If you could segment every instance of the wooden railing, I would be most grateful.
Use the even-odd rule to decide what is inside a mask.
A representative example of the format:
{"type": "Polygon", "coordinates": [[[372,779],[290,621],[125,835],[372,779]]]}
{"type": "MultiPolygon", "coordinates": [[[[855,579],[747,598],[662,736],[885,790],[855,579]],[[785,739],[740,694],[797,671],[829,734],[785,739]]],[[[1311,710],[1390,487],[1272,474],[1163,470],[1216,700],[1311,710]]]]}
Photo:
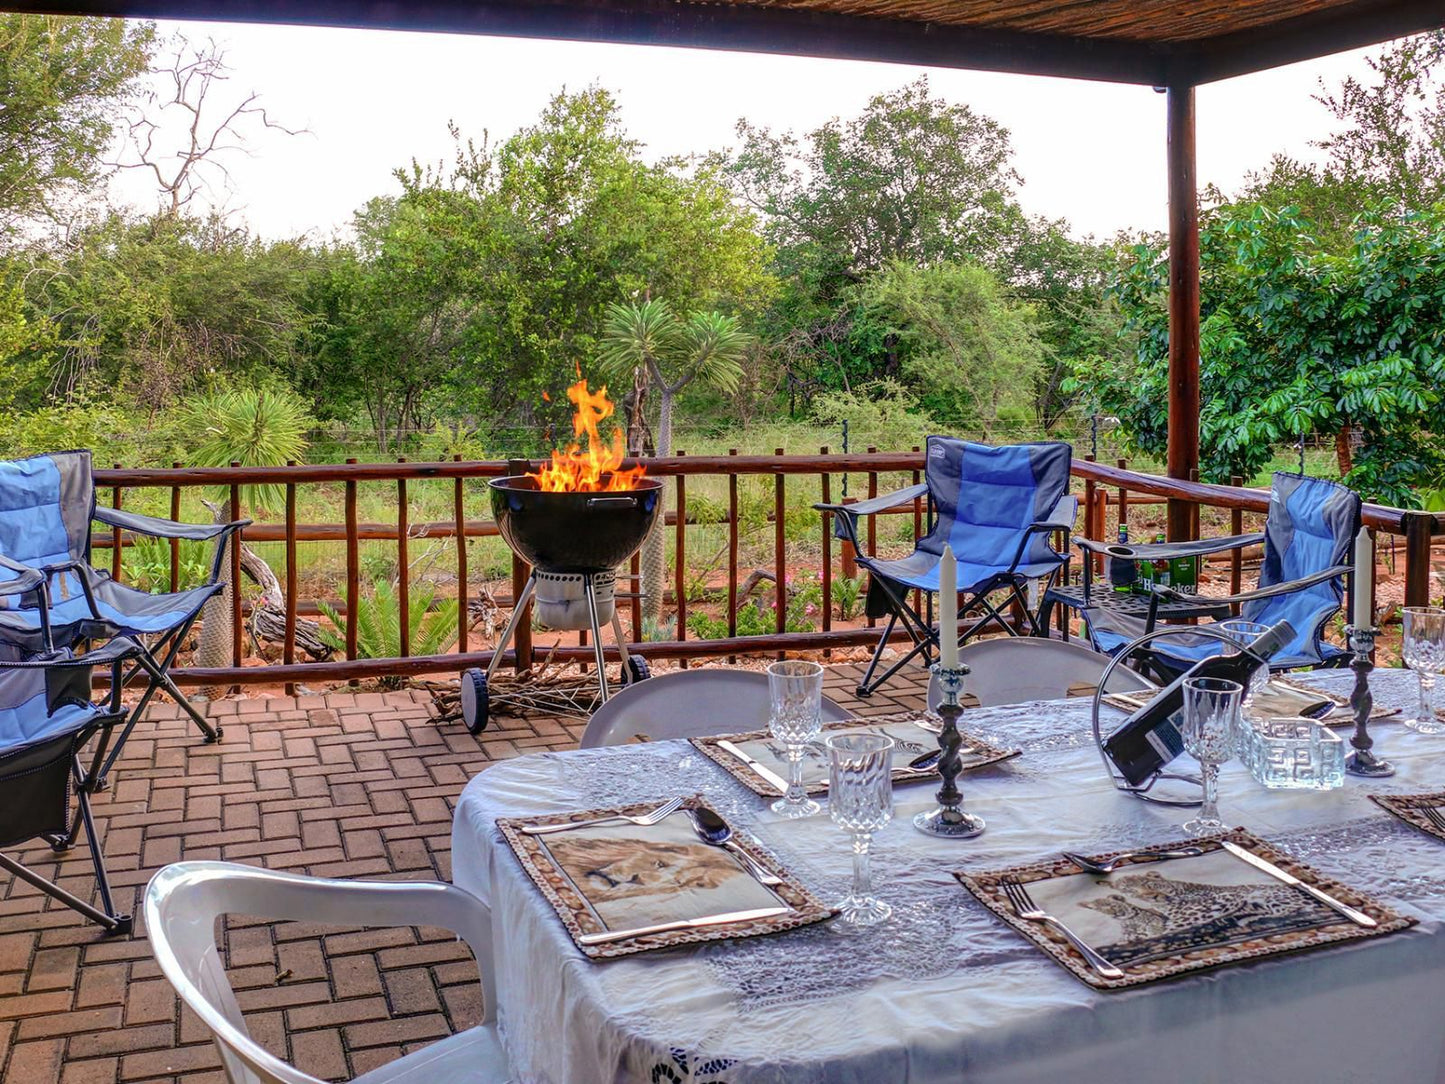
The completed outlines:
{"type": "MultiPolygon", "coordinates": [[[[231,666],[174,670],[178,682],[216,686],[339,681],[452,672],[489,663],[493,653],[470,642],[468,553],[464,544],[454,546],[458,607],[457,651],[451,654],[414,656],[404,631],[398,658],[359,659],[356,622],[361,580],[360,541],[393,541],[397,547],[398,594],[403,614],[411,593],[408,545],[418,539],[469,539],[496,536],[496,524],[475,514],[488,506],[480,481],[516,471],[518,463],[457,461],[440,462],[348,463],[310,466],[96,470],[96,484],[120,507],[128,490],[166,489],[172,518],[179,516],[183,491],[198,487],[230,493],[234,508],[244,485],[280,486],[285,496],[282,522],[254,524],[244,532],[245,541],[284,543],[285,633],[280,664],[243,667],[243,593],[230,591],[233,633],[231,666]],[[315,609],[298,601],[298,546],[303,543],[345,543],[343,619],[344,658],[323,662],[296,661],[297,617],[315,609]],[[343,524],[298,523],[297,487],[340,484],[345,520],[343,524]],[[429,522],[411,522],[407,484],[430,480],[452,482],[452,518],[429,522]],[[358,514],[358,487],[385,484],[396,492],[393,522],[360,522],[358,514]]],[[[807,632],[786,632],[788,547],[785,529],[790,481],[815,480],[807,501],[837,499],[836,475],[862,476],[869,497],[880,492],[880,475],[901,483],[921,478],[924,462],[922,451],[837,455],[824,448],[816,455],[678,456],[644,461],[650,475],[673,479],[665,521],[673,527],[675,638],[642,644],[642,611],[636,588],[639,561],[634,556],[629,577],[619,576],[619,606],[630,600],[630,649],[661,660],[868,646],[879,636],[875,628],[834,629],[831,587],[837,572],[852,573],[854,556],[833,539],[830,515],[818,515],[821,629],[807,632]],[[699,522],[689,511],[688,480],[702,477],[726,480],[727,514],[707,523],[727,526],[726,593],[727,637],[703,640],[688,637],[687,561],[689,526],[699,522]],[[771,479],[773,532],[770,570],[776,578],[773,632],[759,636],[736,635],[740,568],[740,479],[771,479]]],[[[1228,511],[1232,534],[1242,530],[1245,515],[1260,517],[1269,510],[1266,490],[1175,480],[1085,460],[1072,463],[1083,506],[1078,531],[1101,538],[1110,505],[1124,524],[1139,505],[1173,502],[1228,511]]],[[[1429,514],[1367,504],[1363,520],[1380,536],[1402,538],[1406,604],[1424,604],[1430,595],[1431,541],[1445,532],[1445,519],[1429,514]]],[[[525,620],[506,660],[521,670],[534,662],[530,622],[525,620]]],[[[118,531],[96,533],[93,548],[111,550],[112,573],[120,575],[122,548],[134,540],[118,531]]],[[[553,659],[588,663],[593,651],[579,635],[577,645],[548,649],[553,659]]],[[[510,597],[495,600],[505,606],[518,596],[528,569],[514,556],[510,597]]],[[[923,527],[924,503],[917,501],[892,513],[911,517],[915,536],[923,527]]],[[[1236,552],[1230,567],[1231,588],[1239,589],[1243,569],[1236,552]]],[[[171,587],[178,583],[179,543],[171,543],[171,587]]],[[[869,549],[877,543],[876,522],[867,525],[869,549]]],[[[239,583],[238,550],[232,558],[232,577],[239,583]]]]}

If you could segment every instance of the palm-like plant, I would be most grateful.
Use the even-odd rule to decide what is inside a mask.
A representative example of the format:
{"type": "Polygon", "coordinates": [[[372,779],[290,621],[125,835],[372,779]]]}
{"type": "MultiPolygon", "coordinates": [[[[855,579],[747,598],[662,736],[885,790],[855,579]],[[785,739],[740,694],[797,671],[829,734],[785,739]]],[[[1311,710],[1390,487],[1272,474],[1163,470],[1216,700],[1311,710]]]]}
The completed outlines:
{"type": "MultiPolygon", "coordinates": [[[[314,423],[302,400],[289,390],[263,386],[224,389],[205,395],[189,404],[182,427],[196,444],[189,456],[197,466],[221,467],[237,461],[244,466],[279,466],[301,458],[308,444],[306,434],[314,423]]],[[[279,504],[284,497],[281,485],[255,485],[242,487],[241,500],[248,508],[261,509],[279,504]]]]}
{"type": "MultiPolygon", "coordinates": [[[[743,372],[741,361],[749,341],[736,317],[713,311],[694,313],[680,320],[663,298],[609,306],[604,326],[599,361],[602,375],[616,383],[631,382],[639,415],[648,392],[655,393],[658,405],[654,444],[658,456],[670,456],[676,396],[696,380],[725,392],[736,391],[743,372]]],[[[645,618],[660,628],[665,572],[661,516],[643,546],[641,565],[645,618]]],[[[629,426],[629,452],[634,455],[642,454],[640,426],[629,426]]]]}
{"type": "MultiPolygon", "coordinates": [[[[359,658],[398,658],[401,654],[401,617],[397,588],[389,579],[374,581],[372,596],[359,598],[356,616],[357,652],[359,658]]],[[[431,584],[419,582],[411,586],[407,624],[411,653],[417,655],[436,655],[447,651],[456,640],[458,603],[456,599],[441,599],[432,610],[435,590],[431,584]]],[[[336,630],[322,628],[319,633],[323,641],[339,652],[345,649],[344,639],[336,630]]],[[[345,619],[331,606],[322,601],[318,607],[337,630],[345,628],[345,619]]],[[[399,686],[405,679],[388,677],[382,681],[392,687],[399,686]]]]}

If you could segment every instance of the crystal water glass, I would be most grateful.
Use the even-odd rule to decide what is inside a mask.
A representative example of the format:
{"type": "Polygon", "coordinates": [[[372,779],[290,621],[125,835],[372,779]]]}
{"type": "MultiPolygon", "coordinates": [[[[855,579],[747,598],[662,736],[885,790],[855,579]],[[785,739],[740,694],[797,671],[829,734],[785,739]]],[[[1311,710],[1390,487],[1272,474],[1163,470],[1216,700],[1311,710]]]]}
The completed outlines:
{"type": "Polygon", "coordinates": [[[1416,671],[1419,682],[1420,701],[1417,718],[1405,721],[1407,725],[1421,733],[1434,734],[1445,732],[1445,725],[1436,718],[1433,705],[1433,693],[1437,674],[1445,668],[1445,609],[1433,606],[1405,607],[1402,612],[1403,631],[1402,656],[1407,666],[1416,671]]]}
{"type": "MultiPolygon", "coordinates": [[[[1218,623],[1218,630],[1227,635],[1247,648],[1251,647],[1260,636],[1269,631],[1269,626],[1261,623],[1237,618],[1218,623]]],[[[1270,671],[1267,663],[1253,671],[1242,698],[1242,712],[1245,718],[1249,718],[1254,699],[1267,688],[1270,678],[1270,671]]],[[[1231,655],[1240,654],[1242,650],[1231,645],[1225,645],[1225,653],[1231,655]]]]}
{"type": "Polygon", "coordinates": [[[803,760],[808,744],[816,740],[821,731],[821,712],[823,667],[814,661],[786,660],[772,663],[767,668],[771,702],[769,728],[773,737],[785,747],[788,763],[788,786],[784,796],[771,805],[772,811],[788,819],[805,818],[818,813],[821,807],[807,795],[803,780],[803,760]]]}
{"type": "Polygon", "coordinates": [[[1236,747],[1237,731],[1241,724],[1240,711],[1243,688],[1239,683],[1217,678],[1202,677],[1186,679],[1183,691],[1183,738],[1186,751],[1200,763],[1203,783],[1203,800],[1198,815],[1185,823],[1182,828],[1191,835],[1222,831],[1227,826],[1219,819],[1217,807],[1218,775],[1220,766],[1230,760],[1236,747]]]}
{"type": "Polygon", "coordinates": [[[892,907],[872,894],[869,850],[872,834],[884,827],[893,816],[892,777],[892,755],[894,740],[886,735],[865,732],[831,735],[825,739],[830,759],[829,807],[831,819],[853,837],[853,883],[849,894],[837,904],[842,922],[851,927],[869,926],[887,920],[892,907]]]}

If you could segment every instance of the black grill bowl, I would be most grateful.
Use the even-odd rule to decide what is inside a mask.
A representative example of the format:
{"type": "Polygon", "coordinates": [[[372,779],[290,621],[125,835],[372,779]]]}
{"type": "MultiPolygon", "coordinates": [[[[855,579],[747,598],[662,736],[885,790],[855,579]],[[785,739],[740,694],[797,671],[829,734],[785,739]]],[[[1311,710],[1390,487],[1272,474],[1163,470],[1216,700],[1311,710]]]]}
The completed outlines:
{"type": "Polygon", "coordinates": [[[523,475],[494,479],[489,482],[493,516],[505,541],[521,558],[541,571],[559,573],[595,573],[613,569],[629,559],[640,547],[661,508],[661,480],[640,478],[633,490],[614,492],[543,492],[533,478],[523,475]]]}

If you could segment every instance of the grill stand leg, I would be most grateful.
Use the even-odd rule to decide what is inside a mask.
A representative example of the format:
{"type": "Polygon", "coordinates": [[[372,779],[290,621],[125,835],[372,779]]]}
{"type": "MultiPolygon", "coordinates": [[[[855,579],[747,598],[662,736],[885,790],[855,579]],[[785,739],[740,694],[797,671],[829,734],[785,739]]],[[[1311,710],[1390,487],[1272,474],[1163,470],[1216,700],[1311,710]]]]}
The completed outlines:
{"type": "MultiPolygon", "coordinates": [[[[605,667],[605,659],[592,574],[586,572],[583,576],[584,584],[584,594],[586,599],[595,654],[601,703],[605,704],[609,697],[609,692],[605,667]]],[[[626,665],[625,648],[622,648],[623,665],[626,665]]],[[[616,622],[616,612],[614,607],[614,628],[619,627],[616,622]]]]}
{"type": "MultiPolygon", "coordinates": [[[[526,611],[527,606],[536,588],[535,571],[528,579],[519,597],[515,602],[512,613],[487,668],[487,677],[489,682],[499,667],[506,649],[511,640],[516,627],[526,611]]],[[[596,629],[596,620],[594,615],[592,628],[596,629]]]]}
{"type": "Polygon", "coordinates": [[[624,673],[628,665],[629,655],[627,649],[627,644],[618,607],[614,604],[611,622],[624,673]]]}

